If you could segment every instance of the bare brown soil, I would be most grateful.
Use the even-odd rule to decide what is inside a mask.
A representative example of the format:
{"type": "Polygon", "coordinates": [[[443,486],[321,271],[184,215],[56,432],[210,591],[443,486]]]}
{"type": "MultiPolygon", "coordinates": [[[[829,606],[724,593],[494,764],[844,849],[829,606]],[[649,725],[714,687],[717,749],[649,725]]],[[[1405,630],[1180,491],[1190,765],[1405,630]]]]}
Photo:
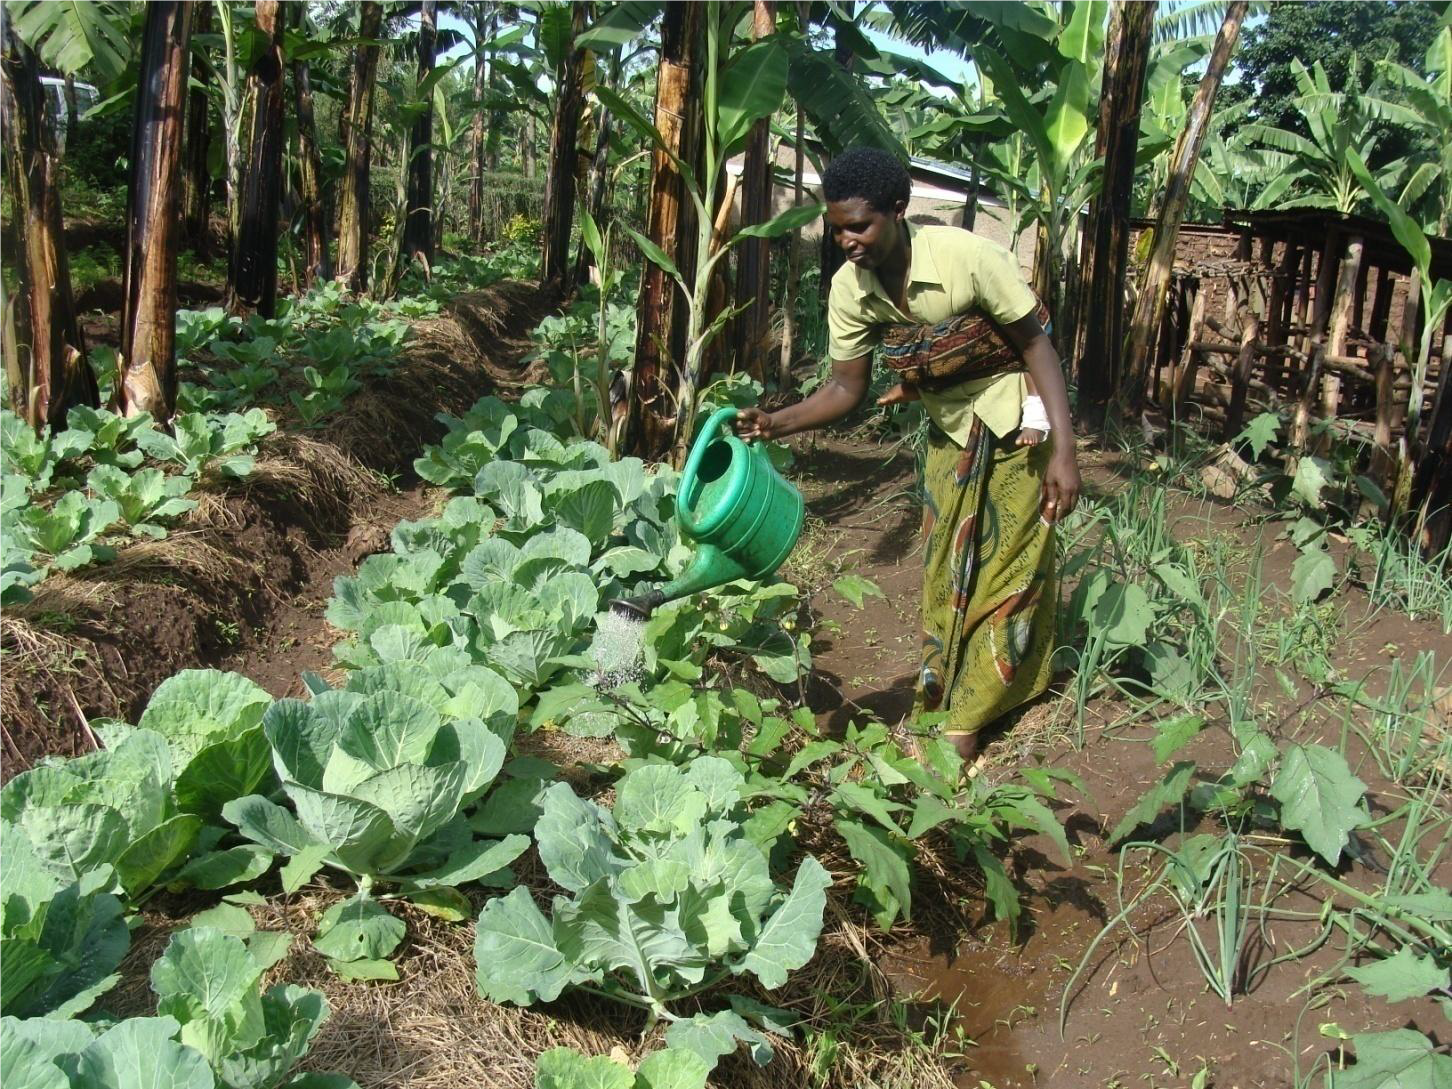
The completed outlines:
{"type": "MultiPolygon", "coordinates": [[[[1341,962],[1337,941],[1326,942],[1314,954],[1269,967],[1270,960],[1315,941],[1319,921],[1270,921],[1254,929],[1242,965],[1252,983],[1229,1008],[1203,984],[1178,912],[1162,897],[1149,900],[1095,950],[1071,994],[1063,1036],[1057,1024],[1067,982],[1103,926],[1122,909],[1115,886],[1118,851],[1105,846],[1106,833],[1166,770],[1152,759],[1149,727],[1119,728],[1128,706],[1106,698],[1091,705],[1083,749],[1075,749],[1067,724],[1074,712],[1069,693],[1052,693],[1028,708],[990,746],[990,776],[1007,777],[1016,765],[1042,762],[1073,771],[1085,781],[1090,795],[1059,809],[1076,856],[1066,868],[1041,836],[1024,836],[1008,860],[1026,908],[1019,934],[983,922],[980,892],[971,876],[963,885],[919,881],[914,915],[883,942],[881,965],[924,1027],[948,1024],[960,1037],[955,1084],[976,1089],[1053,1089],[1074,1086],[1184,1085],[1206,1067],[1210,1086],[1285,1087],[1320,1061],[1338,1061],[1337,1041],[1317,1031],[1325,1023],[1360,1033],[1411,1025],[1444,1040],[1446,1022],[1431,999],[1394,1004],[1367,999],[1356,985],[1305,989],[1341,962]]],[[[835,594],[818,594],[813,604],[838,630],[815,644],[814,706],[836,726],[867,710],[893,723],[910,709],[916,664],[920,559],[912,461],[906,454],[886,464],[880,447],[820,439],[804,451],[798,469],[821,552],[819,582],[841,563],[875,580],[886,595],[858,610],[835,594]]],[[[1340,673],[1381,690],[1381,675],[1394,657],[1408,664],[1423,649],[1452,662],[1452,640],[1435,625],[1372,606],[1354,587],[1335,603],[1342,623],[1331,656],[1340,673]]],[[[1296,551],[1224,502],[1181,500],[1172,511],[1178,534],[1232,536],[1248,554],[1264,532],[1264,581],[1273,597],[1286,589],[1296,551]]],[[[1263,697],[1284,738],[1336,742],[1342,715],[1321,709],[1326,697],[1305,685],[1297,701],[1267,687],[1263,697]]],[[[1368,784],[1374,814],[1394,809],[1403,792],[1379,776],[1369,754],[1353,735],[1348,749],[1354,770],[1368,784]]],[[[1178,755],[1208,768],[1227,768],[1234,760],[1227,731],[1210,729],[1178,755]]],[[[1114,489],[1123,472],[1111,457],[1088,454],[1088,491],[1114,489]]],[[[1343,864],[1341,879],[1369,891],[1383,861],[1371,856],[1364,865],[1343,864]]],[[[1315,914],[1323,901],[1317,890],[1297,885],[1277,905],[1315,914]]],[[[1126,902],[1139,889],[1147,870],[1137,864],[1124,872],[1126,902]]],[[[1452,885],[1452,866],[1444,862],[1438,876],[1452,885]]]]}
{"type": "MultiPolygon", "coordinates": [[[[214,482],[196,511],[165,540],[124,547],[114,562],[46,580],[30,603],[7,610],[0,627],[5,659],[0,684],[6,778],[45,754],[71,755],[94,747],[89,721],[99,717],[135,718],[158,683],[182,668],[216,666],[245,672],[279,695],[294,689],[299,671],[327,665],[326,636],[317,631],[334,576],[351,571],[368,552],[388,549],[388,532],[399,519],[423,514],[433,500],[414,478],[412,462],[422,446],[443,434],[435,414],[460,412],[507,380],[548,302],[533,285],[505,284],[456,297],[442,316],[417,323],[402,365],[349,398],[320,431],[298,431],[284,414],[279,431],[262,443],[256,472],[243,483],[214,482]]],[[[97,318],[87,328],[93,343],[105,343],[115,323],[97,318]]]]}

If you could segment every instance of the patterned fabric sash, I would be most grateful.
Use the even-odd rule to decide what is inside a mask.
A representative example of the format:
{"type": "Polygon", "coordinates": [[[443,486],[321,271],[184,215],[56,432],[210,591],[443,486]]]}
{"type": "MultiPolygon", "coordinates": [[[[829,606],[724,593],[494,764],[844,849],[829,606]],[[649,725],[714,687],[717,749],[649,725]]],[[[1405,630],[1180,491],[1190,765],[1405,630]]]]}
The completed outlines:
{"type": "MultiPolygon", "coordinates": [[[[975,310],[932,324],[903,323],[889,325],[883,334],[882,355],[885,362],[905,380],[931,392],[942,390],[965,381],[1023,369],[1022,356],[995,322],[981,311],[975,310]]],[[[1050,314],[1041,302],[1034,313],[1040,324],[1046,326],[1050,314]]]]}

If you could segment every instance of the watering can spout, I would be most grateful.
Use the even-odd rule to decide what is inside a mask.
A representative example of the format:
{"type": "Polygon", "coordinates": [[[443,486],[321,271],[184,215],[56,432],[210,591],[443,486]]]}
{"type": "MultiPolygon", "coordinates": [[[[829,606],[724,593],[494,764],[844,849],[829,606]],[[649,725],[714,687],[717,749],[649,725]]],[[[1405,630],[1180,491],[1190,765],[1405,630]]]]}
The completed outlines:
{"type": "Polygon", "coordinates": [[[666,603],[749,576],[745,566],[710,543],[699,544],[688,569],[675,579],[656,589],[632,598],[621,599],[611,602],[611,611],[619,615],[638,620],[648,619],[655,609],[666,603]]]}
{"type": "Polygon", "coordinates": [[[801,494],[776,472],[760,443],[750,447],[730,432],[719,438],[720,431],[737,413],[733,407],[714,412],[698,437],[681,478],[675,514],[683,536],[696,543],[696,553],[686,571],[664,586],[636,597],[612,602],[610,608],[615,614],[639,620],[647,618],[661,604],[741,579],[763,579],[776,570],[790,553],[800,533],[804,512],[801,494]]]}

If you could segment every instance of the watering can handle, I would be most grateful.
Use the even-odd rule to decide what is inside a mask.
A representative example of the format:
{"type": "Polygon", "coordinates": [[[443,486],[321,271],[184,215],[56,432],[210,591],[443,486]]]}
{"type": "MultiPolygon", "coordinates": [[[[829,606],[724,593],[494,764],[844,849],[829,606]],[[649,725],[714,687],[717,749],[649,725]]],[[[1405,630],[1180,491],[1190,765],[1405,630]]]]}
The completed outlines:
{"type": "Polygon", "coordinates": [[[698,435],[688,458],[681,481],[679,494],[686,510],[694,505],[699,491],[697,477],[700,464],[708,447],[710,446],[718,427],[727,424],[738,415],[738,409],[729,406],[721,408],[714,412],[698,435]]]}

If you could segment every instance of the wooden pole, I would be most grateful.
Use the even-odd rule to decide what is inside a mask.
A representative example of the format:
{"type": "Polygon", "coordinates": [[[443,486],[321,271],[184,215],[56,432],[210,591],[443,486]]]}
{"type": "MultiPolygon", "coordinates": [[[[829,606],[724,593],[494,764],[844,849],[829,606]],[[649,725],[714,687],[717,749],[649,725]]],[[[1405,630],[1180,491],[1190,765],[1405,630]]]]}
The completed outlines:
{"type": "Polygon", "coordinates": [[[1170,383],[1171,397],[1170,410],[1172,415],[1176,415],[1193,392],[1199,357],[1196,344],[1200,339],[1204,325],[1207,293],[1202,284],[1196,283],[1185,345],[1170,383]]]}
{"type": "Polygon", "coordinates": [[[1241,430],[1248,391],[1252,377],[1252,371],[1260,344],[1260,319],[1251,301],[1252,285],[1248,276],[1240,276],[1231,280],[1231,290],[1240,327],[1240,346],[1232,374],[1230,402],[1227,407],[1223,439],[1228,442],[1233,439],[1241,430]]]}
{"type": "Polygon", "coordinates": [[[192,4],[174,0],[155,0],[146,6],[134,116],[128,210],[127,252],[123,273],[124,306],[121,329],[121,372],[117,389],[118,406],[125,416],[150,413],[159,423],[168,424],[174,412],[177,389],[175,361],[176,264],[180,222],[181,172],[192,4]]]}
{"type": "MultiPolygon", "coordinates": [[[[1290,445],[1296,451],[1304,450],[1309,433],[1312,408],[1320,383],[1327,348],[1325,335],[1332,306],[1332,287],[1334,271],[1338,267],[1337,254],[1342,252],[1341,248],[1344,236],[1332,229],[1328,234],[1319,259],[1319,269],[1316,283],[1313,315],[1308,334],[1310,363],[1306,372],[1291,430],[1290,445]]],[[[1344,260],[1340,266],[1345,269],[1344,260]]]]}
{"type": "MultiPolygon", "coordinates": [[[[1352,315],[1357,287],[1362,284],[1362,259],[1364,244],[1362,237],[1352,236],[1348,241],[1337,283],[1336,293],[1332,303],[1328,352],[1329,356],[1340,357],[1346,355],[1346,342],[1352,315]]],[[[1322,418],[1328,420],[1334,419],[1339,415],[1341,384],[1340,376],[1326,368],[1322,377],[1322,418]]]]}
{"type": "Polygon", "coordinates": [[[1234,48],[1248,8],[1248,0],[1234,0],[1228,6],[1208,62],[1208,66],[1198,88],[1172,156],[1164,203],[1157,221],[1153,248],[1142,276],[1134,314],[1130,323],[1127,348],[1127,383],[1120,391],[1121,401],[1136,414],[1143,402],[1149,359],[1149,341],[1163,314],[1178,235],[1203,140],[1208,129],[1214,100],[1234,48]]]}
{"type": "Polygon", "coordinates": [[[476,54],[474,58],[473,89],[475,108],[471,131],[470,182],[468,212],[469,238],[477,244],[482,241],[483,219],[483,186],[485,167],[486,131],[486,111],[482,104],[488,84],[488,66],[481,46],[494,37],[497,15],[491,13],[486,18],[487,3],[477,1],[471,5],[474,16],[476,54]]]}

